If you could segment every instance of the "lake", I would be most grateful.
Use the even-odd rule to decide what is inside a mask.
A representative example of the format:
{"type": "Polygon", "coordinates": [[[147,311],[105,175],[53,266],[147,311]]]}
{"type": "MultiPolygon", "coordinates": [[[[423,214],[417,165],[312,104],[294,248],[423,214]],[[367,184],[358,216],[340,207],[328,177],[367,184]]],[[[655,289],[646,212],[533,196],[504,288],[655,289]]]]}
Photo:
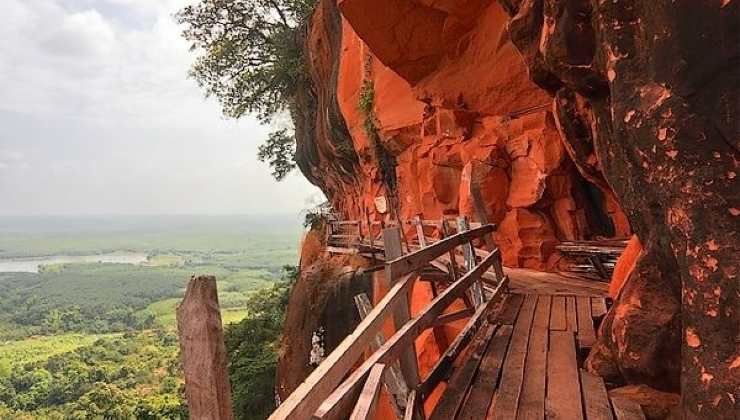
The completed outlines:
{"type": "Polygon", "coordinates": [[[0,272],[28,272],[35,273],[39,271],[39,266],[42,265],[72,263],[95,263],[99,262],[104,263],[130,264],[137,265],[147,261],[147,253],[129,253],[117,252],[115,253],[74,256],[66,256],[62,255],[54,256],[30,258],[20,258],[0,259],[0,272]]]}

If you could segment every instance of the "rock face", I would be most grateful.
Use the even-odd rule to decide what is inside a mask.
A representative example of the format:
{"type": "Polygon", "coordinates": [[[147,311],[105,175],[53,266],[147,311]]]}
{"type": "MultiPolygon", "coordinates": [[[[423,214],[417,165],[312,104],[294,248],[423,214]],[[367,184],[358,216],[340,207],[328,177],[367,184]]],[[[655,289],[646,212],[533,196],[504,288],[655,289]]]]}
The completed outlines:
{"type": "Polygon", "coordinates": [[[740,375],[738,348],[738,220],[740,205],[736,176],[740,149],[738,127],[738,1],[730,0],[698,2],[692,0],[620,1],[583,0],[319,0],[305,44],[312,77],[297,115],[299,166],[309,180],[323,189],[335,210],[350,220],[387,221],[462,215],[474,217],[470,185],[478,184],[491,220],[499,225],[495,236],[506,265],[556,271],[561,260],[555,248],[559,241],[636,236],[615,277],[615,304],[601,325],[599,339],[588,360],[589,368],[617,383],[646,384],[661,391],[683,391],[682,408],[687,417],[721,418],[732,409],[740,375]]]}
{"type": "MultiPolygon", "coordinates": [[[[336,97],[359,161],[358,170],[348,182],[317,180],[337,210],[357,220],[409,220],[418,214],[426,219],[439,219],[446,215],[474,215],[470,195],[470,180],[478,181],[492,221],[499,223],[507,220],[507,227],[496,238],[515,247],[502,247],[509,265],[541,269],[555,269],[558,260],[554,246],[559,239],[625,236],[632,233],[609,187],[595,168],[600,184],[582,175],[563,145],[549,94],[528,79],[526,65],[505,32],[508,15],[498,3],[488,0],[464,2],[342,0],[337,3],[343,17],[336,97]],[[388,203],[388,208],[378,208],[375,203],[380,196],[388,203]],[[370,97],[371,103],[361,106],[370,97]]],[[[321,144],[330,144],[334,139],[313,139],[321,144]]],[[[315,53],[309,38],[309,52],[312,57],[315,53]]],[[[320,2],[320,11],[332,1],[320,2]]],[[[313,17],[317,25],[323,12],[313,17]]]]}
{"type": "Polygon", "coordinates": [[[628,382],[645,382],[659,389],[682,390],[682,409],[685,418],[730,418],[736,406],[735,394],[740,384],[740,356],[736,339],[740,322],[738,318],[738,188],[736,177],[739,156],[738,115],[738,34],[738,1],[697,2],[691,1],[597,1],[525,0],[504,2],[511,17],[508,26],[511,38],[524,57],[534,82],[555,96],[555,108],[564,142],[581,173],[594,179],[598,168],[613,190],[643,248],[602,328],[598,345],[590,356],[590,367],[605,375],[618,373],[628,382]],[[596,160],[591,159],[589,149],[595,152],[596,160]]]}

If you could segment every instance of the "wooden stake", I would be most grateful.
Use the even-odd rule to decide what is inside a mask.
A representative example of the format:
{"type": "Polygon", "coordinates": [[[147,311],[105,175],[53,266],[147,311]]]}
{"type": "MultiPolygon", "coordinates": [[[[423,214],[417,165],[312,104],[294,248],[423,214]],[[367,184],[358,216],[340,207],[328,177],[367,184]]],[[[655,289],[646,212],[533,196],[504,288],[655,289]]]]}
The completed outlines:
{"type": "Polygon", "coordinates": [[[182,365],[185,379],[185,388],[190,417],[195,419],[232,420],[233,416],[225,344],[217,294],[216,280],[214,276],[191,277],[182,302],[177,308],[176,313],[182,365]]]}

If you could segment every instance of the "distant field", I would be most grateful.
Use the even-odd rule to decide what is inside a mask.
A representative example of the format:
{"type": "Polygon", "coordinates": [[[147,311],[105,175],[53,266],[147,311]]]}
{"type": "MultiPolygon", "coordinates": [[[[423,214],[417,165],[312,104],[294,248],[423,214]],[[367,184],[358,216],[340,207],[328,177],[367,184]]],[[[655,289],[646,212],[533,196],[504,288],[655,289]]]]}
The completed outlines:
{"type": "MultiPolygon", "coordinates": [[[[181,302],[181,298],[171,298],[155,302],[149,305],[145,310],[154,313],[157,321],[157,325],[165,327],[176,327],[176,307],[181,302]]],[[[228,308],[222,304],[222,308],[221,312],[223,325],[240,321],[247,315],[247,311],[240,306],[236,306],[228,308]]],[[[237,298],[243,302],[245,298],[241,293],[237,298]]],[[[226,292],[230,294],[235,292],[226,292]]]]}
{"type": "Polygon", "coordinates": [[[297,242],[302,230],[298,216],[173,216],[47,217],[35,216],[30,217],[0,217],[0,258],[23,256],[39,256],[60,254],[69,255],[81,255],[126,250],[166,254],[174,250],[182,252],[231,252],[248,251],[251,257],[249,265],[270,265],[295,262],[297,242]]]}
{"type": "Polygon", "coordinates": [[[5,342],[0,342],[0,370],[4,366],[12,367],[46,360],[52,356],[69,352],[81,347],[90,345],[98,339],[105,336],[112,337],[117,334],[100,335],[84,334],[64,334],[60,335],[39,337],[33,337],[21,340],[5,342]]]}
{"type": "Polygon", "coordinates": [[[279,278],[283,265],[295,265],[298,259],[297,250],[302,227],[296,218],[264,218],[241,216],[209,217],[178,216],[174,217],[66,218],[0,218],[0,259],[49,255],[86,255],[120,251],[144,252],[148,255],[146,262],[140,265],[97,263],[52,264],[37,273],[0,273],[0,339],[18,339],[30,334],[50,334],[66,332],[103,333],[174,325],[174,309],[192,275],[211,274],[217,277],[221,308],[231,310],[223,316],[232,321],[239,318],[249,292],[269,285],[279,278]]]}

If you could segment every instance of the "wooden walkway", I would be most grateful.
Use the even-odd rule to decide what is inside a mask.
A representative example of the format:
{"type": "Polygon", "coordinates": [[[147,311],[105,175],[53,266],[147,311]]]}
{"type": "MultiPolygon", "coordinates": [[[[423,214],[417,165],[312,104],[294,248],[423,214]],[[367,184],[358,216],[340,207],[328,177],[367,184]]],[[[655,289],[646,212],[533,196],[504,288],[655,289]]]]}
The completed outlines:
{"type": "Polygon", "coordinates": [[[271,420],[294,419],[377,419],[375,412],[380,393],[388,392],[397,418],[405,420],[446,419],[572,419],[623,420],[644,418],[640,407],[626,401],[609,399],[603,381],[581,369],[583,359],[596,340],[595,325],[607,312],[607,287],[605,283],[578,277],[501,266],[501,251],[495,246],[492,236],[495,226],[487,223],[472,225],[462,216],[453,222],[414,220],[416,238],[405,238],[399,226],[363,232],[361,223],[354,221],[333,221],[327,232],[327,252],[363,255],[378,264],[369,270],[384,270],[387,292],[373,308],[365,295],[355,297],[363,321],[309,376],[271,416],[271,420]],[[466,319],[465,325],[425,377],[419,375],[415,341],[422,331],[451,322],[466,319]],[[433,298],[415,317],[410,314],[409,291],[415,281],[429,281],[432,287],[433,298]],[[425,413],[423,407],[438,387],[445,387],[431,413],[425,413]],[[381,325],[392,317],[396,332],[387,338],[381,333],[381,325]],[[464,301],[465,309],[452,312],[447,308],[455,301],[464,301]],[[437,229],[430,238],[424,227],[437,229]]]}
{"type": "Polygon", "coordinates": [[[606,309],[603,298],[591,298],[580,296],[563,296],[510,294],[501,309],[488,323],[481,328],[460,359],[460,363],[448,380],[446,389],[428,419],[566,419],[571,420],[644,419],[640,406],[623,400],[610,401],[601,378],[590,374],[579,367],[588,349],[595,340],[594,321],[604,316],[606,309]]]}

